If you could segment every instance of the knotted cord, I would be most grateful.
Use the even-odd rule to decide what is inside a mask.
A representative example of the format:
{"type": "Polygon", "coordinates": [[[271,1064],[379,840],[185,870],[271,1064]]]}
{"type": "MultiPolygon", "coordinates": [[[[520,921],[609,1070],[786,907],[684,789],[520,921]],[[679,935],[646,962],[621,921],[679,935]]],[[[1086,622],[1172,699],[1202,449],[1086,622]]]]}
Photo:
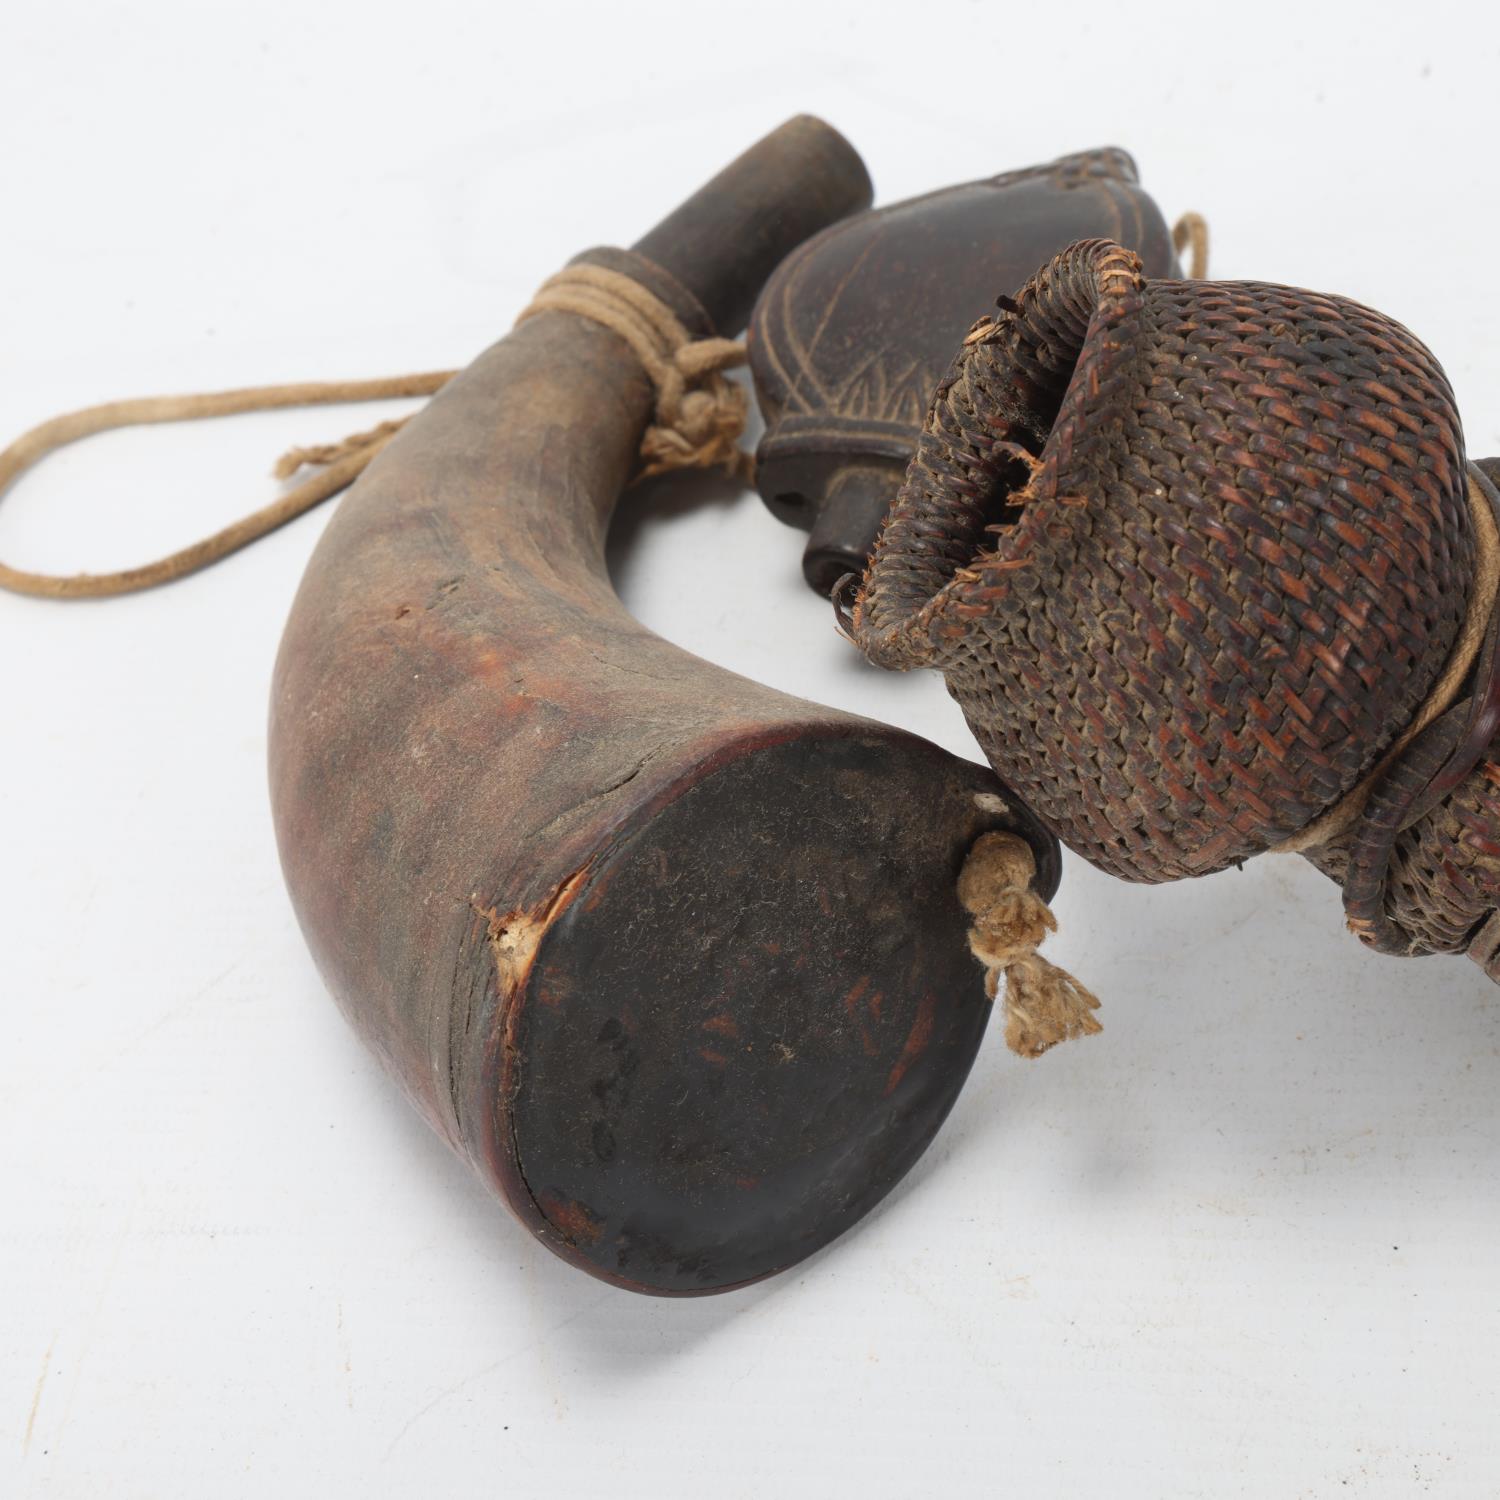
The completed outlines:
{"type": "MultiPolygon", "coordinates": [[[[656,410],[642,440],[640,478],[678,469],[719,467],[748,480],[753,472],[753,457],[738,446],[747,416],[748,397],[724,372],[745,362],[744,344],[721,338],[695,339],[662,301],[627,275],[592,265],[567,268],[545,282],[517,322],[547,311],[570,312],[604,326],[627,342],[656,389],[656,410]]],[[[153,588],[201,570],[281,527],[351,485],[407,421],[397,418],[333,444],[292,448],[274,466],[277,478],[289,479],[305,466],[321,470],[274,501],[186,548],[140,566],[99,574],[52,575],[0,565],[0,589],[63,601],[107,597],[153,588]]],[[[367,380],[284,384],[191,395],[140,398],[89,407],[50,419],[22,435],[0,454],[0,495],[41,459],[68,444],[109,430],[286,408],[433,395],[457,372],[440,371],[367,380]]]]}

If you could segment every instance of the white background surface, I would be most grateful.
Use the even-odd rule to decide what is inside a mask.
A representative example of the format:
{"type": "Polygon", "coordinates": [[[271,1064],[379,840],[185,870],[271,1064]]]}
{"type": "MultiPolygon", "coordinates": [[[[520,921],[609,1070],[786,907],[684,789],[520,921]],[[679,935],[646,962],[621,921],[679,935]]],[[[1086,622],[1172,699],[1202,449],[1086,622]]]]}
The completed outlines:
{"type": "MultiPolygon", "coordinates": [[[[281,620],[326,511],[183,586],[97,607],[0,599],[0,1496],[1153,1496],[1492,1495],[1500,1490],[1496,990],[1464,960],[1376,960],[1342,933],[1336,889],[1294,858],[1163,890],[1126,888],[1069,861],[1054,953],[1105,995],[1105,1034],[1024,1065],[992,1036],[937,1146],[859,1230],[783,1279],[723,1299],[659,1302],[608,1289],[553,1261],[431,1139],[343,1026],[305,952],[279,878],[264,790],[264,702],[281,620]]],[[[1129,147],[1167,216],[1198,207],[1214,226],[1214,271],[1350,293],[1408,321],[1447,364],[1476,456],[1500,451],[1500,318],[1492,292],[1500,30],[1489,7],[1178,7],[942,5],[567,6],[7,3],[0,21],[0,425],[11,434],[59,410],[127,394],[458,365],[503,331],[536,282],[585,244],[630,241],[762,131],[802,108],[835,122],[866,156],[882,201],[1107,142],[1129,147]]],[[[617,581],[647,622],[703,655],[796,692],[895,720],[965,754],[972,743],[937,679],[884,677],[860,666],[797,575],[800,544],[748,495],[691,480],[636,501],[616,536],[617,581]]],[[[334,438],[385,413],[363,407],[95,439],[26,479],[0,509],[0,556],[65,571],[130,564],[198,535],[272,493],[268,462],[289,443],[334,438]]]]}

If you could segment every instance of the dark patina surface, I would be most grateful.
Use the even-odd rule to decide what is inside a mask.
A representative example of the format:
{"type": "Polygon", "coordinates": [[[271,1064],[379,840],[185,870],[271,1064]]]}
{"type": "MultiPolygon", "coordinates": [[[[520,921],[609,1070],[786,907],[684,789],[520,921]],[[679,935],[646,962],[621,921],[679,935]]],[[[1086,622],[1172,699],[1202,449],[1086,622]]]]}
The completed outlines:
{"type": "Polygon", "coordinates": [[[754,309],[749,336],[752,370],[767,430],[757,452],[757,486],[778,518],[812,532],[803,557],[807,582],[825,596],[841,574],[861,571],[915,448],[929,399],[967,328],[1005,292],[1017,291],[1038,264],[1077,239],[1105,236],[1138,251],[1150,275],[1177,274],[1171,236],[1155,203],[1139,185],[1135,165],[1123,150],[1103,149],[939,191],[845,219],[802,246],[772,276],[754,309]]]}
{"type": "MultiPolygon", "coordinates": [[[[291,614],[275,676],[271,734],[271,790],[287,882],[315,958],[344,1011],[424,1114],[547,1245],[589,1271],[640,1291],[716,1291],[781,1269],[839,1233],[891,1188],[924,1147],[961,1086],[988,1015],[953,884],[968,843],[984,828],[1016,826],[1032,841],[1047,891],[1057,882],[1056,846],[985,771],[898,731],[780,694],[686,654],[627,614],[608,580],[603,547],[611,511],[632,470],[654,396],[637,360],[617,335],[568,312],[537,314],[475,361],[407,425],[350,492],[318,546],[291,614]]],[[[824,125],[801,119],[763,141],[632,251],[589,256],[650,286],[698,334],[733,325],[777,260],[810,232],[868,201],[869,184],[851,148],[824,125]]]]}

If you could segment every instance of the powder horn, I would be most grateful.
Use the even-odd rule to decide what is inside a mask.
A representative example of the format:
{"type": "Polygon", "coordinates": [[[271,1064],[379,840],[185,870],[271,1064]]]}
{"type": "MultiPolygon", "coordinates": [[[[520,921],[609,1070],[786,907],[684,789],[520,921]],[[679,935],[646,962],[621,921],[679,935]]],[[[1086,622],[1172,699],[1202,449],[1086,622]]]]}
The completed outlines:
{"type": "MultiPolygon", "coordinates": [[[[747,1283],[800,1260],[861,1218],[915,1162],[950,1109],[990,1014],[954,882],[974,839],[992,829],[1019,833],[1031,846],[1044,899],[1058,883],[1058,846],[988,771],[889,727],[792,698],[705,663],[652,634],[626,612],[607,577],[603,544],[612,508],[634,472],[654,393],[639,360],[618,334],[571,311],[530,316],[448,384],[395,438],[348,493],[316,549],[290,615],[274,678],[269,765],[276,830],[292,901],[320,970],[351,1022],[432,1125],[551,1250],[596,1276],[645,1293],[707,1293],[747,1283]]],[[[764,278],[806,236],[869,202],[869,180],[853,148],[822,122],[799,117],[754,146],[634,247],[578,257],[634,279],[700,337],[740,327],[764,278]]]]}

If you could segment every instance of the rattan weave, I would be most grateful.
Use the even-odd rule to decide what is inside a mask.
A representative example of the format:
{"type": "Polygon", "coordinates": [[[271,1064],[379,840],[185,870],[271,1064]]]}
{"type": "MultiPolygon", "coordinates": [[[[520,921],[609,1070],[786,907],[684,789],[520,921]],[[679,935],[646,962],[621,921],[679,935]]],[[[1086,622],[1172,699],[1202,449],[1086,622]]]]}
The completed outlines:
{"type": "MultiPolygon", "coordinates": [[[[855,601],[850,633],[871,659],[887,668],[939,667],[995,770],[1069,846],[1103,869],[1133,881],[1161,881],[1217,871],[1286,841],[1356,788],[1417,712],[1452,654],[1474,584],[1475,542],[1462,431],[1446,376],[1424,345],[1393,320],[1344,298],[1262,283],[1145,279],[1135,255],[1105,240],[1067,249],[972,331],[931,404],[922,440],[855,601]]],[[[1310,856],[1347,886],[1352,927],[1387,951],[1456,951],[1500,901],[1500,793],[1484,764],[1412,823],[1413,802],[1461,728],[1462,705],[1429,729],[1381,780],[1359,825],[1310,856]]]]}

